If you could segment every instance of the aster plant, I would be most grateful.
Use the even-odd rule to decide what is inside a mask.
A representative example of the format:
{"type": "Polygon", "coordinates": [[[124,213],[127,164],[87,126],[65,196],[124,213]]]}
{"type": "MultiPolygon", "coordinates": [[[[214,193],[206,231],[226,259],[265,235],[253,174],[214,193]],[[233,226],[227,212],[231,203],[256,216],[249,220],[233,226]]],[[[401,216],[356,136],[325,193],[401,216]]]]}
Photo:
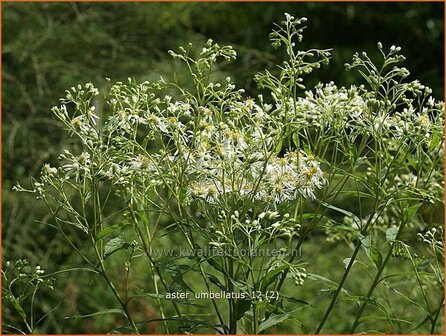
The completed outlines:
{"type": "Polygon", "coordinates": [[[403,323],[408,317],[392,315],[383,299],[374,297],[378,285],[397,290],[392,281],[408,275],[423,300],[417,301],[402,292],[397,293],[423,313],[419,326],[425,325],[433,333],[438,332],[445,299],[426,294],[426,283],[435,277],[434,291],[443,293],[443,236],[441,228],[434,228],[433,212],[443,207],[443,124],[444,104],[431,96],[431,90],[416,80],[408,81],[409,71],[399,65],[404,60],[399,47],[391,46],[388,52],[378,43],[382,58],[375,63],[366,53],[356,54],[346,70],[358,71],[364,79],[363,84],[340,88],[332,82],[307,89],[304,76],[329,63],[330,50],[299,50],[305,18],[297,19],[287,13],[283,22],[275,27],[270,36],[274,48],[284,48],[286,59],[274,70],[259,73],[255,77],[262,94],[255,98],[246,97],[243,90],[237,89],[230,78],[220,82],[213,82],[214,66],[236,59],[236,53],[231,46],[219,46],[210,39],[197,56],[190,46],[169,53],[188,69],[195,90],[189,91],[174,82],[165,81],[137,83],[131,79],[111,85],[102,92],[90,83],[71,88],[53,112],[69,133],[81,142],[83,150],[77,153],[66,150],[60,154],[60,167],[44,166],[40,178],[31,180],[31,189],[17,185],[16,190],[32,192],[48,206],[60,231],[85,262],[84,267],[101,277],[113,295],[118,308],[108,312],[121,314],[126,321],[119,331],[139,333],[147,323],[160,322],[166,333],[180,330],[190,332],[210,331],[226,334],[266,332],[286,320],[308,333],[330,332],[326,323],[342,298],[353,302],[351,325],[345,328],[345,333],[385,331],[380,323],[396,324],[406,334],[416,325],[403,323]],[[141,294],[131,289],[118,289],[108,265],[109,258],[124,258],[117,250],[126,250],[125,278],[132,272],[133,263],[142,258],[154,292],[146,296],[159,310],[159,319],[139,321],[132,316],[132,297],[141,294]],[[340,278],[308,272],[311,257],[301,251],[314,235],[324,235],[327,246],[342,241],[351,249],[351,254],[339,262],[342,272],[340,278]],[[222,291],[223,299],[208,298],[212,317],[183,313],[192,300],[165,300],[172,291],[194,292],[186,277],[193,273],[206,291],[222,291]],[[181,236],[189,255],[163,258],[153,252],[160,236],[176,233],[181,236]],[[365,267],[372,277],[366,288],[346,289],[345,285],[354,267],[365,267]],[[299,300],[299,293],[308,280],[317,284],[324,296],[311,302],[299,300]],[[397,258],[411,262],[412,271],[401,274],[386,273],[388,263],[397,258]],[[320,312],[320,322],[313,327],[307,324],[304,313],[318,306],[320,312]],[[85,246],[75,244],[68,233],[68,227],[80,230],[85,246]],[[413,231],[426,246],[412,246],[413,231]],[[123,205],[119,210],[107,204],[113,199],[123,205]],[[125,230],[133,232],[131,240],[121,233],[125,230]],[[104,107],[98,108],[99,97],[103,97],[104,107]],[[354,205],[345,209],[345,200],[354,205]]]}

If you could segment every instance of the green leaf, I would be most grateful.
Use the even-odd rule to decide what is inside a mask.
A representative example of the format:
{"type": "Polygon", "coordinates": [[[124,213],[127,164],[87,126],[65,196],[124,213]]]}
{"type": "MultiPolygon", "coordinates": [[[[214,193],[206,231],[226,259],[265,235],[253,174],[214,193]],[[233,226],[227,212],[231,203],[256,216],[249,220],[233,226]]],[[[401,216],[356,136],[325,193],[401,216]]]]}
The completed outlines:
{"type": "Polygon", "coordinates": [[[372,244],[370,236],[360,236],[360,240],[368,258],[375,264],[378,269],[381,266],[382,262],[382,256],[379,250],[372,244]]]}
{"type": "MultiPolygon", "coordinates": [[[[307,273],[307,280],[310,280],[315,281],[319,283],[325,283],[330,288],[322,289],[321,292],[329,290],[329,291],[334,292],[335,292],[338,287],[338,285],[336,282],[322,276],[312,273],[307,273]]],[[[347,289],[343,288],[341,290],[344,294],[349,295],[351,295],[347,289]]],[[[314,305],[316,305],[315,302],[314,305]]]]}
{"type": "Polygon", "coordinates": [[[392,321],[405,323],[410,324],[412,324],[412,322],[406,320],[395,318],[390,318],[386,316],[364,316],[360,318],[359,321],[361,323],[368,320],[388,320],[392,321]]]}
{"type": "Polygon", "coordinates": [[[146,296],[155,298],[160,299],[165,299],[171,301],[171,299],[166,299],[166,294],[147,293],[141,293],[143,294],[132,295],[134,296],[129,297],[127,302],[131,302],[129,301],[132,300],[132,299],[142,297],[146,297],[146,296]]]}
{"type": "Polygon", "coordinates": [[[14,296],[10,295],[8,298],[14,308],[19,314],[23,321],[26,321],[26,314],[22,307],[21,307],[19,302],[14,296]]]}
{"type": "Polygon", "coordinates": [[[236,319],[237,321],[243,317],[246,311],[250,309],[251,305],[251,301],[249,300],[243,300],[241,299],[237,301],[235,307],[236,315],[236,319]]]}
{"type": "MultiPolygon", "coordinates": [[[[365,267],[366,268],[368,268],[368,265],[364,263],[359,260],[355,259],[357,260],[354,260],[353,265],[357,263],[365,267]]],[[[350,262],[351,258],[346,258],[343,260],[344,266],[344,268],[348,268],[347,267],[350,262]]]]}
{"type": "Polygon", "coordinates": [[[395,241],[398,233],[399,229],[398,227],[391,227],[386,230],[386,240],[389,242],[395,241]]]}
{"type": "Polygon", "coordinates": [[[388,288],[394,292],[399,295],[410,303],[416,306],[426,313],[429,314],[429,312],[421,305],[409,297],[398,290],[394,287],[389,284],[385,281],[382,281],[383,284],[388,288]]]}
{"type": "Polygon", "coordinates": [[[90,317],[107,314],[118,314],[125,315],[125,313],[123,310],[119,309],[107,309],[102,311],[101,311],[85,315],[69,316],[65,317],[65,319],[66,319],[85,318],[90,317]]]}
{"type": "Polygon", "coordinates": [[[63,273],[67,272],[78,271],[84,271],[91,272],[97,274],[101,274],[98,271],[93,269],[80,267],[76,267],[76,268],[65,269],[51,273],[50,275],[52,276],[63,273]]]}
{"type": "Polygon", "coordinates": [[[380,268],[382,264],[382,256],[379,250],[375,246],[371,246],[369,250],[369,256],[372,261],[373,261],[377,268],[380,268]]]}
{"type": "Polygon", "coordinates": [[[338,194],[343,195],[341,194],[349,195],[357,197],[372,199],[376,198],[375,197],[373,194],[363,192],[354,190],[340,190],[342,191],[337,191],[338,194]]]}
{"type": "Polygon", "coordinates": [[[421,205],[421,203],[419,203],[414,205],[410,207],[408,207],[405,211],[405,215],[407,222],[411,221],[415,214],[416,214],[418,210],[421,205]]]}
{"type": "Polygon", "coordinates": [[[431,141],[429,146],[429,150],[433,150],[433,149],[437,148],[441,141],[441,139],[435,132],[432,134],[431,141]]]}
{"type": "Polygon", "coordinates": [[[300,303],[306,306],[313,306],[310,303],[302,299],[297,298],[293,297],[283,297],[283,296],[281,297],[289,302],[298,303],[300,303]]]}
{"type": "Polygon", "coordinates": [[[317,306],[326,298],[335,292],[335,290],[333,289],[323,289],[318,292],[318,293],[312,304],[312,306],[317,306]]]}
{"type": "Polygon", "coordinates": [[[294,132],[292,135],[292,139],[294,144],[296,147],[297,148],[301,148],[299,139],[299,135],[298,132],[294,132]]]}
{"type": "Polygon", "coordinates": [[[119,237],[114,238],[107,242],[104,248],[104,257],[106,257],[108,256],[122,247],[123,238],[121,236],[117,236],[119,237]]]}
{"type": "Polygon", "coordinates": [[[281,153],[280,152],[282,149],[283,141],[282,137],[281,140],[278,141],[276,146],[274,150],[275,150],[275,154],[281,153]]]}
{"type": "Polygon", "coordinates": [[[230,279],[231,283],[235,286],[235,288],[241,291],[242,292],[246,292],[248,291],[248,287],[246,283],[247,282],[241,281],[237,281],[233,279],[230,279]]]}
{"type": "Polygon", "coordinates": [[[397,277],[404,277],[413,276],[417,274],[420,276],[429,276],[434,277],[435,275],[434,273],[426,272],[399,272],[397,273],[390,274],[388,275],[383,277],[380,281],[382,281],[386,279],[397,277]]]}
{"type": "Polygon", "coordinates": [[[262,287],[261,285],[262,290],[264,290],[275,280],[278,275],[284,271],[289,268],[289,265],[282,265],[267,272],[262,281],[262,287]]]}
{"type": "MultiPolygon", "coordinates": [[[[163,228],[161,232],[163,232],[158,236],[162,237],[170,235],[174,233],[178,228],[179,223],[175,222],[163,228]]],[[[183,224],[182,222],[181,224],[183,224]]]]}
{"type": "Polygon", "coordinates": [[[77,221],[71,221],[65,220],[57,217],[55,218],[58,223],[61,222],[65,224],[72,225],[80,229],[84,232],[88,234],[89,231],[87,227],[86,227],[82,224],[81,223],[77,217],[76,218],[77,221]]]}
{"type": "Polygon", "coordinates": [[[216,270],[223,274],[226,274],[225,270],[212,258],[209,258],[205,260],[216,270]]]}
{"type": "Polygon", "coordinates": [[[291,314],[289,313],[283,313],[285,314],[273,315],[272,315],[266,320],[261,323],[258,328],[258,333],[260,333],[265,330],[279,323],[283,322],[291,317],[291,314]]]}
{"type": "Polygon", "coordinates": [[[338,284],[335,282],[327,278],[317,274],[311,273],[307,273],[307,279],[315,281],[319,283],[325,283],[329,285],[331,287],[336,288],[338,284]]]}
{"type": "Polygon", "coordinates": [[[361,227],[361,220],[354,214],[353,213],[343,209],[337,207],[325,202],[320,202],[320,204],[332,210],[336,211],[345,215],[351,218],[352,218],[358,229],[361,227]]]}
{"type": "Polygon", "coordinates": [[[347,296],[342,298],[342,300],[349,301],[360,302],[364,302],[367,304],[372,305],[376,307],[380,310],[387,316],[387,321],[388,319],[390,323],[390,315],[386,307],[380,303],[374,298],[371,297],[369,298],[365,296],[347,296]]]}
{"type": "Polygon", "coordinates": [[[419,164],[418,160],[415,159],[413,155],[409,155],[407,158],[408,164],[417,171],[419,170],[419,164]]]}
{"type": "Polygon", "coordinates": [[[371,241],[371,237],[369,236],[362,236],[361,234],[360,239],[361,242],[363,247],[367,249],[369,249],[372,245],[371,241]]]}
{"type": "MultiPolygon", "coordinates": [[[[343,261],[344,265],[345,270],[346,269],[350,263],[351,259],[352,258],[345,258],[343,261]]],[[[353,265],[358,262],[355,260],[353,261],[353,265]]]]}
{"type": "Polygon", "coordinates": [[[105,237],[116,230],[126,225],[122,223],[117,223],[113,225],[108,227],[103,228],[97,235],[96,237],[97,239],[101,239],[105,237]]]}
{"type": "Polygon", "coordinates": [[[176,264],[172,262],[174,261],[170,259],[169,264],[165,264],[165,271],[170,274],[172,278],[172,282],[170,286],[171,291],[175,290],[180,289],[185,292],[190,292],[195,293],[193,289],[185,282],[183,276],[190,271],[193,270],[193,266],[186,265],[182,264],[176,264]]]}
{"type": "Polygon", "coordinates": [[[212,275],[208,275],[208,279],[215,285],[224,291],[226,290],[226,287],[220,282],[218,278],[212,275]]]}
{"type": "Polygon", "coordinates": [[[367,256],[375,265],[378,269],[381,265],[383,259],[381,253],[375,245],[372,245],[372,239],[368,236],[361,236],[359,239],[361,240],[362,246],[364,249],[367,256]]]}

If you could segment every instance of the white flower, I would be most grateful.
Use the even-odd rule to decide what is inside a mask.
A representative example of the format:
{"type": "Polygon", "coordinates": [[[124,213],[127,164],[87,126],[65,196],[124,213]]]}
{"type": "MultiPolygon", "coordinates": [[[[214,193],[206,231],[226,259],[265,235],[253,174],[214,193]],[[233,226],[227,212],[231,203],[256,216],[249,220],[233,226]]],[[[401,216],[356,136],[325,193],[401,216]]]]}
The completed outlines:
{"type": "Polygon", "coordinates": [[[92,106],[87,112],[87,116],[92,123],[92,124],[96,126],[99,119],[99,118],[95,113],[95,106],[92,106]]]}
{"type": "Polygon", "coordinates": [[[44,175],[51,177],[57,174],[57,168],[53,167],[52,168],[49,164],[45,164],[42,169],[43,176],[44,175]]]}
{"type": "Polygon", "coordinates": [[[167,124],[163,117],[161,118],[151,113],[147,119],[148,124],[157,128],[162,132],[165,133],[169,133],[167,126],[167,124]]]}
{"type": "Polygon", "coordinates": [[[148,156],[140,155],[139,155],[133,159],[130,163],[130,168],[136,170],[142,170],[142,169],[146,170],[150,170],[150,169],[154,170],[153,165],[153,164],[148,156]]]}
{"type": "Polygon", "coordinates": [[[432,107],[436,106],[435,105],[435,97],[434,99],[431,95],[428,99],[427,104],[426,102],[427,106],[432,107]]]}
{"type": "Polygon", "coordinates": [[[210,203],[216,203],[218,200],[221,194],[219,183],[210,179],[205,178],[191,184],[189,188],[189,192],[196,197],[201,198],[210,203]]]}

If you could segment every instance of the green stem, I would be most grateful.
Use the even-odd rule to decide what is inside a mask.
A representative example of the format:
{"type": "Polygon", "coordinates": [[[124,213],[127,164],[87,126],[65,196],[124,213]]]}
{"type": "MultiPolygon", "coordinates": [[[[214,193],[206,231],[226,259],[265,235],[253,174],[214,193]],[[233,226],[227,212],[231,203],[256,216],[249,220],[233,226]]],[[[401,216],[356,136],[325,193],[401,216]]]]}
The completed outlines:
{"type": "MultiPolygon", "coordinates": [[[[385,268],[392,254],[395,244],[396,243],[392,243],[386,257],[381,264],[376,275],[368,292],[366,298],[361,304],[356,314],[355,320],[351,328],[350,333],[353,334],[356,328],[360,324],[359,320],[367,304],[377,285],[379,284],[381,275],[385,268]]],[[[399,238],[407,222],[403,222],[398,231],[396,235],[395,240],[399,238]]]]}
{"type": "MultiPolygon", "coordinates": [[[[237,328],[236,311],[235,302],[233,298],[229,298],[229,315],[230,313],[229,320],[230,318],[229,325],[229,333],[235,335],[237,332],[237,328]]],[[[228,290],[231,295],[231,297],[234,290],[234,286],[232,281],[233,277],[233,260],[230,258],[228,261],[228,271],[229,275],[228,284],[228,290]]]]}
{"type": "Polygon", "coordinates": [[[343,285],[353,265],[357,255],[361,247],[361,242],[359,239],[356,245],[356,246],[349,263],[345,271],[336,291],[335,292],[331,302],[322,319],[315,333],[315,334],[319,334],[322,329],[332,310],[336,302],[338,296],[343,287],[343,285]]]}
{"type": "MultiPolygon", "coordinates": [[[[386,266],[391,257],[395,244],[396,243],[392,243],[388,252],[385,258],[381,264],[369,290],[367,294],[366,298],[361,304],[357,311],[355,319],[351,328],[350,333],[353,334],[356,328],[360,323],[359,321],[368,302],[376,287],[381,281],[380,277],[386,266]]],[[[395,238],[395,240],[398,240],[402,233],[406,225],[410,220],[410,218],[403,221],[403,222],[399,228],[395,238]]],[[[425,298],[428,311],[430,311],[428,302],[422,286],[420,286],[423,293],[424,298],[425,298]]],[[[414,267],[417,279],[421,284],[416,267],[414,267]]]]}
{"type": "MultiPolygon", "coordinates": [[[[294,251],[298,251],[301,247],[309,232],[310,232],[310,228],[304,232],[302,232],[296,245],[294,249],[294,251]]],[[[347,177],[339,182],[334,189],[337,189],[337,191],[333,198],[332,202],[336,199],[342,189],[347,182],[349,178],[349,176],[347,176],[347,177]],[[338,184],[341,184],[339,188],[336,188],[340,185],[338,184]]],[[[276,288],[276,291],[280,291],[280,290],[283,285],[287,275],[289,271],[288,267],[282,275],[276,288]]],[[[315,218],[320,218],[311,226],[317,225],[323,217],[324,216],[322,216],[324,212],[325,214],[326,208],[320,216],[315,216],[315,218]]],[[[292,255],[288,261],[290,265],[294,260],[296,256],[296,254],[292,254],[292,255]]],[[[302,213],[303,206],[302,205],[300,210],[302,213]]],[[[318,209],[317,213],[318,212],[321,205],[319,205],[318,209]]],[[[325,193],[324,198],[325,199],[326,198],[326,194],[325,193]]],[[[295,214],[295,221],[297,217],[295,214]]]]}
{"type": "Polygon", "coordinates": [[[361,304],[357,311],[356,316],[350,331],[350,334],[354,334],[356,327],[360,324],[359,320],[361,317],[364,310],[367,305],[367,303],[375,289],[378,284],[379,284],[381,275],[389,260],[392,254],[393,248],[394,248],[394,244],[392,244],[385,258],[380,267],[368,292],[366,296],[366,298],[361,304]]]}
{"type": "Polygon", "coordinates": [[[431,328],[430,333],[433,334],[435,333],[435,329],[437,321],[439,317],[443,307],[444,307],[444,291],[442,296],[441,303],[434,317],[431,321],[431,328]]]}
{"type": "MultiPolygon", "coordinates": [[[[192,251],[195,249],[195,245],[194,241],[193,236],[186,231],[180,224],[179,226],[178,226],[186,238],[187,241],[192,251]]],[[[200,262],[198,265],[200,272],[208,292],[210,292],[210,285],[203,268],[200,262]]],[[[219,310],[216,302],[215,299],[211,299],[214,309],[217,315],[219,321],[221,325],[224,325],[224,321],[222,316],[219,310]]],[[[177,198],[177,201],[179,205],[178,209],[180,214],[180,217],[186,218],[186,220],[189,226],[189,221],[190,215],[188,215],[186,211],[182,209],[181,203],[177,198]],[[183,210],[184,212],[185,215],[183,215],[183,210]]],[[[173,215],[174,212],[171,209],[172,218],[177,222],[180,220],[175,220],[175,217],[173,215]]],[[[169,209],[170,211],[170,207],[167,205],[169,209]]]]}
{"type": "MultiPolygon", "coordinates": [[[[131,213],[135,228],[143,246],[144,253],[147,257],[149,260],[151,268],[155,271],[159,278],[163,286],[166,291],[168,290],[168,287],[164,279],[155,262],[151,256],[150,250],[144,238],[144,236],[140,228],[139,227],[137,219],[132,209],[131,213]]],[[[177,314],[180,318],[182,315],[177,304],[173,299],[172,303],[177,314]]]]}
{"type": "Polygon", "coordinates": [[[257,333],[257,306],[254,302],[253,307],[253,334],[256,335],[257,333]]]}
{"type": "Polygon", "coordinates": [[[124,311],[127,318],[132,328],[136,334],[140,334],[139,333],[138,329],[129,312],[126,304],[121,298],[118,292],[111,281],[106,271],[105,266],[97,247],[95,242],[92,236],[91,237],[91,238],[95,253],[98,259],[101,271],[101,274],[105,280],[107,284],[118,301],[124,311]]]}

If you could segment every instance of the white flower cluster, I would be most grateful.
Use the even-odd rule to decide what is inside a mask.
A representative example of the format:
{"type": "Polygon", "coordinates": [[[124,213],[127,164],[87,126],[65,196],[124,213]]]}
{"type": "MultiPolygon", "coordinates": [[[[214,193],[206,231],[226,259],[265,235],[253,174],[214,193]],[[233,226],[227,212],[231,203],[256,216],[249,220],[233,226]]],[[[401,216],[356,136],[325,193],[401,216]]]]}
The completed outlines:
{"type": "MultiPolygon", "coordinates": [[[[238,246],[234,239],[234,232],[240,232],[246,237],[257,237],[256,242],[250,246],[254,254],[256,250],[261,249],[263,245],[267,245],[270,240],[274,240],[279,237],[290,240],[299,236],[301,225],[293,220],[288,213],[281,215],[278,211],[272,210],[266,210],[258,214],[253,216],[252,209],[247,213],[242,213],[236,210],[230,216],[223,210],[218,213],[217,222],[212,224],[208,232],[210,240],[210,245],[220,248],[226,247],[230,247],[236,250],[238,246]]],[[[285,255],[290,252],[284,247],[280,249],[280,254],[285,255]]]]}
{"type": "MultiPolygon", "coordinates": [[[[45,279],[42,277],[45,272],[42,267],[38,265],[33,268],[30,264],[28,260],[24,259],[20,259],[14,262],[6,261],[5,266],[2,273],[3,275],[3,280],[7,282],[11,282],[11,285],[18,281],[16,280],[23,281],[28,285],[33,285],[31,286],[36,287],[42,284],[47,285],[51,290],[52,288],[53,279],[47,278],[45,279]]],[[[7,289],[4,294],[10,294],[7,289]]],[[[11,288],[9,286],[9,291],[11,288]]]]}
{"type": "Polygon", "coordinates": [[[277,269],[284,266],[288,266],[289,272],[289,276],[294,280],[294,284],[297,286],[303,286],[304,282],[307,277],[307,273],[306,269],[297,264],[291,264],[282,259],[277,259],[271,266],[269,270],[271,271],[272,270],[277,269]]]}
{"type": "Polygon", "coordinates": [[[433,228],[429,230],[427,230],[424,234],[422,233],[418,233],[418,238],[422,241],[431,246],[434,248],[437,248],[441,250],[444,250],[444,242],[443,227],[439,226],[438,228],[433,228]]]}
{"type": "Polygon", "coordinates": [[[83,152],[78,156],[73,155],[70,151],[64,149],[64,153],[59,156],[60,161],[61,160],[68,162],[61,167],[66,172],[66,179],[74,175],[76,182],[86,179],[91,179],[91,165],[92,165],[90,153],[86,152],[83,152]]]}
{"type": "Polygon", "coordinates": [[[209,202],[214,203],[226,194],[238,193],[242,196],[250,196],[257,200],[265,202],[279,203],[292,200],[301,195],[311,199],[315,198],[314,190],[322,187],[326,181],[317,161],[302,152],[288,152],[282,157],[275,157],[263,160],[259,159],[250,163],[248,167],[245,162],[239,158],[228,165],[227,161],[219,159],[205,161],[199,173],[200,177],[191,182],[189,190],[192,195],[204,199],[209,202]]]}
{"type": "Polygon", "coordinates": [[[264,109],[249,99],[242,104],[238,101],[231,105],[230,110],[229,120],[225,122],[218,122],[210,109],[205,109],[203,118],[200,123],[200,133],[193,136],[190,141],[181,144],[182,148],[187,148],[187,154],[183,153],[188,159],[188,172],[192,177],[189,187],[189,191],[192,196],[214,203],[230,195],[235,193],[243,197],[247,196],[263,202],[281,203],[292,200],[301,195],[308,198],[315,198],[314,190],[321,188],[326,182],[318,163],[314,157],[302,151],[289,151],[284,154],[276,153],[270,148],[278,134],[274,122],[264,109]]]}
{"type": "MultiPolygon", "coordinates": [[[[327,176],[333,180],[348,170],[343,166],[352,162],[352,169],[365,193],[373,197],[376,189],[386,197],[392,193],[409,197],[416,196],[435,204],[443,197],[442,170],[436,169],[427,174],[413,163],[421,152],[430,158],[425,170],[438,161],[441,149],[444,104],[431,97],[431,90],[416,81],[405,83],[401,80],[409,76],[406,68],[395,68],[379,76],[371,69],[367,78],[371,89],[364,86],[338,87],[332,82],[318,85],[299,98],[294,89],[303,89],[301,77],[291,86],[286,85],[291,68],[284,69],[280,78],[276,78],[269,72],[257,78],[259,85],[270,90],[273,104],[266,104],[262,95],[255,99],[243,97],[244,91],[236,89],[228,77],[224,83],[196,82],[218,58],[232,59],[236,56],[232,48],[220,47],[209,41],[200,55],[205,58],[193,61],[193,76],[196,92],[188,92],[174,83],[159,82],[138,84],[131,80],[110,86],[104,110],[96,112],[98,90],[90,83],[69,89],[60,107],[52,109],[72,134],[80,138],[84,147],[80,156],[66,151],[59,157],[64,163],[57,169],[46,165],[42,171],[41,182],[34,181],[32,192],[44,198],[45,185],[55,179],[74,180],[73,186],[94,180],[109,180],[129,195],[138,192],[142,198],[151,193],[167,204],[173,200],[195,210],[198,203],[201,216],[207,211],[210,219],[222,209],[229,211],[242,207],[255,207],[264,211],[290,205],[299,197],[314,201],[318,196],[318,191],[328,184],[327,176]]],[[[381,222],[374,214],[362,214],[359,220],[346,219],[342,226],[348,236],[381,222]]],[[[270,234],[293,236],[296,231],[279,221],[269,224],[270,234]]],[[[239,219],[246,228],[262,227],[262,215],[254,218],[239,219]]],[[[174,57],[190,62],[187,50],[180,48],[179,53],[171,52],[174,57]]],[[[399,47],[392,47],[389,56],[397,63],[399,47]]],[[[353,67],[370,65],[355,55],[353,67]]],[[[381,215],[392,217],[386,210],[381,215]]],[[[322,50],[318,56],[327,57],[322,50]]],[[[304,59],[297,55],[293,61],[304,59]]],[[[307,69],[321,65],[317,62],[307,69]]]]}
{"type": "Polygon", "coordinates": [[[225,85],[209,83],[209,88],[223,95],[218,101],[201,106],[189,99],[174,101],[169,94],[160,99],[154,92],[163,88],[162,83],[153,84],[146,82],[137,85],[130,80],[126,84],[119,82],[111,87],[108,101],[112,114],[99,126],[92,100],[99,92],[90,84],[69,90],[62,106],[53,109],[54,113],[74,133],[78,134],[89,150],[76,157],[67,150],[59,157],[64,163],[62,170],[67,178],[73,177],[78,182],[95,174],[124,186],[129,185],[131,176],[140,175],[158,185],[174,180],[176,176],[186,175],[188,200],[201,199],[211,203],[216,203],[229,196],[248,197],[254,200],[276,204],[295,199],[299,196],[315,199],[315,189],[320,189],[326,182],[317,160],[300,149],[285,150],[275,147],[281,140],[284,123],[271,112],[271,105],[257,103],[252,99],[242,99],[243,90],[236,90],[228,77],[225,85]],[[68,107],[69,102],[74,102],[81,113],[69,118],[68,107]],[[148,142],[161,144],[158,150],[149,150],[148,142]],[[134,141],[143,133],[146,145],[134,141]]]}
{"type": "Polygon", "coordinates": [[[285,106],[279,105],[278,107],[283,116],[286,110],[293,111],[289,115],[289,122],[295,123],[299,127],[308,127],[309,125],[322,128],[349,129],[366,126],[362,119],[367,107],[366,102],[360,94],[363,89],[352,86],[348,89],[343,87],[339,88],[332,82],[325,85],[318,84],[313,91],[305,91],[305,97],[300,97],[295,101],[291,98],[285,106]]]}
{"type": "Polygon", "coordinates": [[[433,97],[429,96],[431,89],[422,85],[417,81],[413,81],[404,86],[405,92],[401,93],[418,95],[424,102],[416,108],[417,99],[402,98],[398,105],[388,100],[377,100],[366,91],[363,86],[359,87],[353,86],[347,89],[343,87],[339,88],[332,82],[325,85],[320,84],[316,86],[314,91],[305,91],[305,96],[295,100],[291,99],[285,104],[278,104],[278,109],[282,116],[287,115],[290,122],[298,128],[315,127],[344,133],[353,143],[359,135],[371,135],[375,137],[385,137],[392,141],[397,141],[401,139],[408,142],[423,143],[429,145],[432,140],[431,136],[442,122],[434,119],[443,118],[444,103],[435,101],[433,97]],[[285,111],[292,111],[288,115],[285,111]]]}

